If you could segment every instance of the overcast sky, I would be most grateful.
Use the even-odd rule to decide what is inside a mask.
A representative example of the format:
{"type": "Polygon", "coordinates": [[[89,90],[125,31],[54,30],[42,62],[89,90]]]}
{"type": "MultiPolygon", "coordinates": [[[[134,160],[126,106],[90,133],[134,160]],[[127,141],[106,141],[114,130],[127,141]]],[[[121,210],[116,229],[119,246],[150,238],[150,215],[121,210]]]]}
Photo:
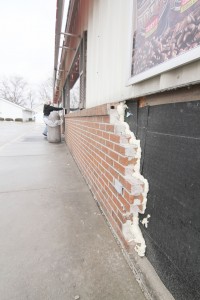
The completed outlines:
{"type": "Polygon", "coordinates": [[[4,76],[19,75],[25,78],[34,87],[41,82],[45,80],[53,75],[54,51],[55,29],[56,5],[56,0],[0,0],[0,77],[4,76]]]}

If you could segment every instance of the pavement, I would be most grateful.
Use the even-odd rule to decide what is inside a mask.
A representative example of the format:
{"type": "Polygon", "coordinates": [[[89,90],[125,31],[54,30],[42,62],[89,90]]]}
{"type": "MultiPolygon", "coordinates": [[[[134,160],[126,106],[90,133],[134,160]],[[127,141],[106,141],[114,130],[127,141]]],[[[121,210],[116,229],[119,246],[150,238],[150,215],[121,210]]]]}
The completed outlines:
{"type": "Polygon", "coordinates": [[[72,299],[89,300],[144,300],[145,298],[122,252],[90,192],[64,141],[58,144],[49,143],[42,135],[43,125],[32,123],[0,122],[0,271],[0,300],[68,300],[72,299]]]}

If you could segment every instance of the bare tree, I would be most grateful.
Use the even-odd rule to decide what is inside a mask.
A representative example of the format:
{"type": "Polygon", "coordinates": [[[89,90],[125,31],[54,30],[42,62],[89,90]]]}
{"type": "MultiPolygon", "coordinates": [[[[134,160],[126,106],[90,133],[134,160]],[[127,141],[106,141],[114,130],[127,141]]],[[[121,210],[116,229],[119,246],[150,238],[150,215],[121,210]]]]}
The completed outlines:
{"type": "Polygon", "coordinates": [[[33,108],[36,104],[35,96],[35,92],[33,90],[29,90],[27,94],[26,101],[26,105],[27,103],[28,108],[33,109],[33,108]]]}
{"type": "Polygon", "coordinates": [[[39,89],[39,97],[41,101],[41,102],[45,102],[50,100],[52,99],[53,91],[53,80],[52,78],[48,78],[47,80],[40,84],[39,89]]]}
{"type": "Polygon", "coordinates": [[[26,96],[26,92],[27,82],[20,76],[13,76],[11,77],[2,79],[1,81],[0,79],[0,97],[6,100],[10,101],[14,103],[22,106],[25,105],[26,96]]]}

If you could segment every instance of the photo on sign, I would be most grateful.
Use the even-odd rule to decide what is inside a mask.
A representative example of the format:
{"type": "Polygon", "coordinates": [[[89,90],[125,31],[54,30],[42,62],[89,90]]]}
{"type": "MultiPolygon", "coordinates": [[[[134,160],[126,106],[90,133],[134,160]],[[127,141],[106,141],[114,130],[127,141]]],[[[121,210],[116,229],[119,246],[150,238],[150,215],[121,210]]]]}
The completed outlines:
{"type": "Polygon", "coordinates": [[[129,84],[135,83],[156,75],[179,66],[195,60],[200,57],[200,0],[162,0],[158,1],[144,0],[133,1],[132,27],[131,38],[131,66],[129,84]]]}

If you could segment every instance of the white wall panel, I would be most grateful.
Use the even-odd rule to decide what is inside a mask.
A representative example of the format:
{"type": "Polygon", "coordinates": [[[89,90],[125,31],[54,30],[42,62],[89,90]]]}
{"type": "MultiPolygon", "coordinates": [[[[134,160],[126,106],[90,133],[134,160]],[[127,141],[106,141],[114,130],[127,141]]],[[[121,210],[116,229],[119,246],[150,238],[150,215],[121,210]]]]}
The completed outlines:
{"type": "Polygon", "coordinates": [[[129,14],[129,1],[115,0],[95,0],[91,2],[88,26],[88,45],[87,68],[87,107],[98,105],[108,102],[117,101],[123,97],[127,97],[128,88],[125,87],[126,77],[126,66],[128,41],[127,36],[128,21],[127,17],[129,14]]]}

